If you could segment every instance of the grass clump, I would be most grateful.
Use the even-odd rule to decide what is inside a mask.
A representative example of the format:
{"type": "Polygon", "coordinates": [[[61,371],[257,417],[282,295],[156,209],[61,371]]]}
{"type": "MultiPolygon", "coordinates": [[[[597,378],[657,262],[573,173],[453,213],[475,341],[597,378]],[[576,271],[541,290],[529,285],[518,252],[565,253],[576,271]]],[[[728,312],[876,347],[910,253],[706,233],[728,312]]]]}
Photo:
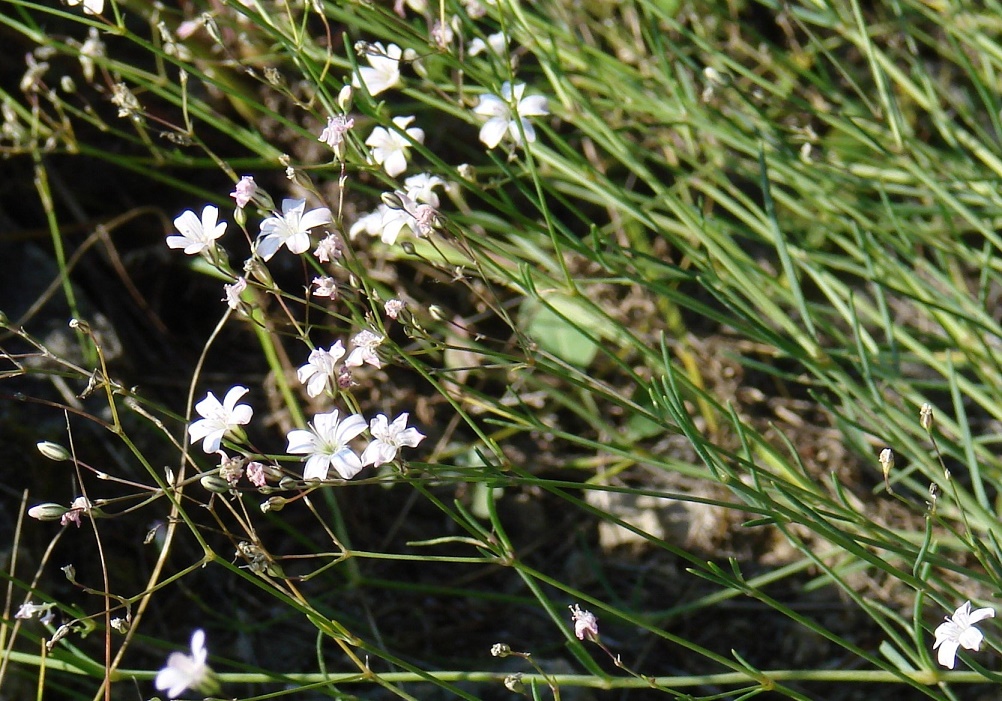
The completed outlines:
{"type": "Polygon", "coordinates": [[[2,84],[0,146],[10,168],[5,246],[3,438],[26,462],[4,473],[10,546],[2,679],[20,692],[97,699],[131,694],[197,697],[537,698],[662,693],[683,698],[967,698],[999,681],[994,601],[1002,576],[998,528],[998,322],[999,118],[995,10],[901,2],[867,8],[857,3],[513,2],[192,2],[175,6],[91,0],[74,7],[7,0],[0,20],[10,41],[4,65],[25,64],[2,84]]]}

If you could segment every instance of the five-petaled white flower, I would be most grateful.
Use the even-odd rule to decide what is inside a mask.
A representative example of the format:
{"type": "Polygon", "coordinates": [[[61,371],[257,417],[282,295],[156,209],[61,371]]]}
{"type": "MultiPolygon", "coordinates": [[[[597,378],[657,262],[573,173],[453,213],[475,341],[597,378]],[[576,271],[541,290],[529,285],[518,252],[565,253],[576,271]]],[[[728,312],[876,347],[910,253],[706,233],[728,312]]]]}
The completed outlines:
{"type": "Polygon", "coordinates": [[[207,205],[202,209],[201,220],[192,210],[186,210],[174,220],[174,226],[182,234],[167,236],[166,241],[169,248],[175,249],[182,248],[185,254],[194,255],[213,245],[214,241],[223,235],[227,226],[226,222],[217,222],[218,216],[218,209],[211,205],[207,205]]]}
{"type": "Polygon", "coordinates": [[[67,4],[70,6],[74,6],[82,4],[85,14],[98,15],[102,13],[104,8],[104,0],[67,0],[67,4]]]}
{"type": "Polygon", "coordinates": [[[363,467],[360,457],[346,444],[367,428],[364,418],[358,414],[351,415],[339,422],[338,410],[328,413],[315,415],[310,431],[298,429],[288,432],[288,453],[308,455],[303,475],[304,480],[326,480],[332,466],[343,479],[352,479],[363,467]]]}
{"type": "Polygon", "coordinates": [[[372,440],[362,453],[361,460],[364,465],[372,465],[376,467],[384,463],[392,461],[401,447],[415,447],[426,437],[413,427],[407,427],[408,413],[404,412],[390,423],[384,414],[378,414],[371,421],[369,427],[372,440]]]}
{"type": "Polygon", "coordinates": [[[368,330],[363,330],[352,338],[353,349],[345,360],[345,365],[349,367],[358,367],[367,363],[377,368],[381,368],[381,362],[375,350],[383,341],[383,337],[376,334],[368,330]]]}
{"type": "Polygon", "coordinates": [[[187,429],[193,443],[203,439],[203,450],[208,454],[218,451],[224,434],[250,422],[253,414],[252,408],[246,404],[237,404],[238,400],[248,392],[248,388],[241,386],[233,386],[226,394],[222,403],[211,392],[195,405],[195,409],[203,418],[192,423],[187,429]]]}
{"type": "Polygon", "coordinates": [[[267,262],[283,244],[294,254],[302,254],[311,248],[310,229],[330,223],[333,216],[328,208],[318,208],[305,212],[306,199],[293,199],[285,198],[282,203],[282,215],[269,217],[262,222],[256,248],[257,254],[267,262]]]}
{"type": "Polygon", "coordinates": [[[478,115],[490,117],[481,129],[478,137],[489,148],[495,148],[507,133],[518,146],[522,143],[522,132],[528,142],[534,142],[536,138],[534,127],[525,117],[541,116],[549,114],[546,97],[536,95],[522,98],[526,85],[521,83],[513,87],[507,80],[502,86],[500,97],[492,94],[482,95],[473,111],[478,115]]]}
{"type": "Polygon", "coordinates": [[[383,127],[375,127],[365,142],[371,149],[371,160],[378,165],[382,165],[387,174],[394,177],[404,172],[407,166],[407,154],[412,142],[423,143],[424,137],[424,131],[418,127],[407,128],[410,123],[414,121],[414,116],[399,116],[392,120],[397,129],[389,130],[383,127]]]}
{"type": "Polygon", "coordinates": [[[164,668],[159,671],[155,679],[155,686],[160,691],[164,691],[170,699],[175,699],[188,688],[210,696],[219,688],[213,677],[211,668],[207,664],[207,651],[205,647],[205,632],[199,629],[194,631],[191,638],[191,655],[178,652],[171,653],[164,668]]]}
{"type": "Polygon", "coordinates": [[[399,68],[403,53],[399,46],[392,44],[384,48],[382,43],[377,42],[367,46],[365,54],[370,67],[360,67],[357,74],[353,79],[353,86],[358,87],[363,83],[371,96],[375,96],[384,91],[401,84],[400,72],[399,68]]]}
{"type": "Polygon", "coordinates": [[[298,380],[307,387],[307,394],[311,397],[316,397],[323,393],[328,387],[333,387],[336,382],[337,375],[335,365],[345,354],[345,350],[340,339],[328,350],[318,348],[310,352],[307,364],[297,369],[298,380]]]}
{"type": "Polygon", "coordinates": [[[938,648],[938,660],[940,664],[950,669],[954,668],[958,647],[976,651],[980,649],[980,645],[984,637],[981,631],[974,627],[974,624],[987,618],[994,617],[995,613],[992,608],[981,608],[971,612],[971,602],[966,600],[955,612],[936,628],[934,650],[938,648]]]}

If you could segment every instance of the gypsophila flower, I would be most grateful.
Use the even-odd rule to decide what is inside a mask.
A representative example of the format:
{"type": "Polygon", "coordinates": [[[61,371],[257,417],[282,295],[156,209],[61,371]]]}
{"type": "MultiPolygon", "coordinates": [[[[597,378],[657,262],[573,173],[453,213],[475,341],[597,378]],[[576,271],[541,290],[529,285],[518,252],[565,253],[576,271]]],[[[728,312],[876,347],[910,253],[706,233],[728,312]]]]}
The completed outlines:
{"type": "Polygon", "coordinates": [[[211,205],[207,205],[203,208],[200,220],[192,210],[186,210],[174,220],[174,226],[182,234],[167,236],[166,241],[169,248],[174,249],[182,248],[185,254],[192,255],[200,252],[214,245],[214,241],[223,235],[227,226],[226,222],[217,222],[218,216],[218,209],[211,205]]]}
{"type": "Polygon", "coordinates": [[[371,160],[378,165],[382,165],[387,174],[394,177],[404,172],[407,166],[407,155],[412,141],[423,144],[424,138],[424,130],[415,127],[408,128],[409,124],[415,120],[414,116],[402,116],[393,118],[393,122],[397,129],[389,130],[383,127],[375,127],[365,142],[371,149],[371,160]]]}
{"type": "Polygon", "coordinates": [[[358,87],[363,83],[371,96],[375,96],[386,90],[401,85],[401,80],[399,67],[403,52],[399,46],[392,44],[385,48],[382,43],[377,42],[365,46],[365,57],[371,67],[359,67],[357,75],[353,77],[352,85],[358,87]]]}
{"type": "Polygon", "coordinates": [[[414,428],[406,426],[409,414],[405,411],[390,423],[384,414],[378,414],[371,421],[369,427],[372,440],[362,453],[361,458],[363,465],[371,465],[375,467],[393,460],[401,447],[415,447],[426,437],[414,428]]]}
{"type": "Polygon", "coordinates": [[[248,404],[236,404],[249,390],[242,386],[234,386],[228,390],[222,403],[211,392],[195,405],[195,409],[203,418],[192,423],[187,429],[193,443],[203,439],[203,450],[208,454],[218,452],[223,435],[236,430],[238,426],[248,424],[252,418],[253,410],[248,404]]]}
{"type": "Polygon", "coordinates": [[[100,36],[96,27],[90,27],[88,31],[88,37],[81,46],[78,57],[85,80],[89,83],[93,82],[95,70],[95,59],[105,57],[105,46],[100,36]]]}
{"type": "Polygon", "coordinates": [[[486,42],[479,37],[474,38],[470,43],[467,52],[467,56],[474,57],[488,50],[498,55],[503,55],[506,43],[504,32],[498,32],[488,36],[486,42]]]}
{"type": "Polygon", "coordinates": [[[240,276],[231,284],[224,284],[224,297],[223,299],[231,309],[236,310],[239,308],[241,301],[241,294],[247,287],[247,281],[245,277],[240,276]]]}
{"type": "Polygon", "coordinates": [[[473,112],[489,118],[480,130],[479,138],[489,148],[495,148],[507,133],[517,146],[522,144],[522,133],[528,142],[534,142],[536,138],[534,127],[525,117],[542,116],[549,114],[546,97],[536,95],[522,98],[526,85],[521,83],[512,87],[511,83],[506,81],[502,86],[500,97],[492,94],[481,95],[473,112]]]}
{"type": "Polygon", "coordinates": [[[257,461],[251,461],[246,466],[246,475],[249,481],[256,487],[262,488],[267,486],[267,479],[265,465],[257,461]]]}
{"type": "Polygon", "coordinates": [[[326,297],[332,299],[336,297],[337,290],[335,281],[333,277],[325,276],[323,277],[317,277],[313,279],[312,283],[315,287],[312,294],[317,297],[326,297]]]}
{"type": "Polygon", "coordinates": [[[166,693],[169,699],[175,699],[188,688],[204,695],[212,695],[219,688],[207,663],[207,651],[205,645],[205,632],[200,629],[194,631],[191,638],[191,656],[178,652],[171,653],[164,668],[159,671],[155,679],[155,688],[166,693]]]}
{"type": "Polygon", "coordinates": [[[333,260],[339,259],[343,253],[343,249],[339,237],[334,234],[328,234],[325,238],[320,241],[314,253],[320,263],[326,263],[333,260]]]}
{"type": "Polygon", "coordinates": [[[303,475],[304,480],[326,480],[332,466],[343,479],[352,479],[363,467],[360,457],[346,444],[366,429],[365,419],[361,415],[353,414],[339,422],[338,410],[328,413],[316,415],[309,430],[296,429],[288,433],[288,453],[308,455],[303,475]]]}
{"type": "Polygon", "coordinates": [[[353,223],[349,230],[349,238],[353,240],[359,233],[364,232],[372,236],[377,236],[381,235],[383,218],[389,209],[385,204],[380,204],[374,211],[361,217],[353,223]]]}
{"type": "Polygon", "coordinates": [[[599,634],[597,617],[589,611],[583,610],[576,603],[568,608],[570,608],[576,636],[580,641],[586,639],[594,641],[598,639],[599,634]]]}
{"type": "Polygon", "coordinates": [[[345,365],[349,367],[358,367],[366,363],[377,368],[381,368],[381,362],[375,350],[383,341],[383,337],[376,334],[368,330],[363,330],[354,336],[351,341],[353,348],[345,361],[345,365]]]}
{"type": "Polygon", "coordinates": [[[336,364],[345,354],[345,350],[341,341],[339,340],[327,350],[320,348],[311,351],[307,364],[297,369],[297,376],[300,382],[306,386],[308,396],[317,397],[336,382],[336,364]]]}
{"type": "Polygon", "coordinates": [[[405,307],[405,302],[399,299],[391,299],[384,304],[384,313],[390,318],[396,320],[399,314],[405,307]]]}
{"type": "Polygon", "coordinates": [[[393,245],[404,227],[408,227],[416,236],[425,237],[431,233],[437,222],[437,212],[435,208],[428,204],[416,202],[405,193],[397,190],[392,196],[399,206],[392,207],[388,206],[383,210],[383,214],[380,224],[380,238],[386,244],[393,245]]]}
{"type": "Polygon", "coordinates": [[[343,115],[328,116],[326,125],[318,140],[326,144],[340,156],[344,140],[344,136],[354,125],[354,120],[343,115]]]}
{"type": "Polygon", "coordinates": [[[69,525],[71,522],[79,528],[81,525],[81,515],[91,509],[93,505],[86,497],[80,496],[75,499],[72,503],[69,510],[60,517],[60,524],[64,526],[69,525]]]}
{"type": "Polygon", "coordinates": [[[21,605],[14,616],[15,619],[26,620],[37,618],[43,623],[50,623],[54,617],[52,610],[55,606],[55,603],[35,604],[29,601],[21,605]]]}
{"type": "Polygon", "coordinates": [[[72,7],[83,4],[83,9],[85,14],[98,15],[102,13],[104,9],[104,0],[66,0],[68,5],[72,7]]]}
{"type": "Polygon", "coordinates": [[[236,203],[237,207],[242,208],[246,206],[252,199],[257,189],[256,184],[252,176],[242,176],[240,180],[236,183],[234,192],[229,195],[234,198],[236,203]]]}
{"type": "Polygon", "coordinates": [[[421,173],[406,178],[404,182],[404,190],[407,196],[418,202],[428,204],[435,208],[440,207],[440,200],[434,188],[445,186],[445,181],[438,176],[425,173],[421,173]]]}
{"type": "Polygon", "coordinates": [[[995,613],[992,608],[981,608],[971,612],[971,601],[965,601],[955,612],[936,628],[933,649],[939,649],[937,658],[940,664],[953,670],[955,664],[958,647],[971,650],[978,651],[984,636],[980,630],[973,625],[987,618],[994,617],[995,613]]]}
{"type": "Polygon", "coordinates": [[[282,215],[269,217],[262,222],[256,248],[258,255],[265,260],[269,260],[282,245],[286,246],[290,252],[299,255],[309,250],[311,244],[310,233],[311,228],[331,223],[332,215],[328,208],[318,208],[305,212],[306,199],[286,199],[282,203],[282,215]]]}

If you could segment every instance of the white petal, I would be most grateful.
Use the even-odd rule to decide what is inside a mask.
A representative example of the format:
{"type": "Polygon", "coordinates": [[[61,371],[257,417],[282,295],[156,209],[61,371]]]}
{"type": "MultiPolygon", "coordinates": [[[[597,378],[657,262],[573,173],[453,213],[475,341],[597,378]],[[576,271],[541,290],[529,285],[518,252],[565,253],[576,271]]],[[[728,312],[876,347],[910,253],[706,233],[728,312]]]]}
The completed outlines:
{"type": "Polygon", "coordinates": [[[473,109],[474,113],[479,115],[493,117],[509,115],[509,106],[497,96],[490,94],[480,96],[478,104],[473,109]]]}
{"type": "Polygon", "coordinates": [[[305,231],[301,231],[288,238],[286,241],[286,246],[291,253],[299,255],[307,251],[311,248],[311,240],[309,234],[305,231]]]}
{"type": "Polygon", "coordinates": [[[971,625],[987,618],[995,617],[995,613],[994,609],[986,607],[986,608],[977,609],[971,613],[968,620],[971,625]]]}
{"type": "Polygon", "coordinates": [[[959,635],[958,642],[963,648],[977,651],[980,649],[980,645],[984,637],[981,631],[973,627],[968,627],[959,635]]]}
{"type": "Polygon", "coordinates": [[[391,152],[387,158],[383,162],[384,169],[389,176],[394,177],[402,173],[406,170],[407,164],[406,157],[402,149],[398,149],[391,152]]]}
{"type": "Polygon", "coordinates": [[[305,467],[303,476],[304,480],[317,479],[322,480],[326,480],[328,476],[330,463],[329,457],[325,455],[314,455],[308,459],[305,467]]]}
{"type": "Polygon", "coordinates": [[[541,116],[549,114],[547,100],[544,96],[538,95],[533,95],[518,102],[518,113],[522,116],[541,116]]]}
{"type": "Polygon", "coordinates": [[[301,230],[308,230],[320,225],[329,224],[332,220],[332,216],[331,211],[327,208],[316,208],[304,214],[300,222],[300,226],[301,230]]]}
{"type": "Polygon", "coordinates": [[[342,478],[347,480],[352,478],[362,470],[363,465],[359,457],[352,451],[346,449],[339,452],[331,458],[333,466],[342,478]]]}
{"type": "Polygon", "coordinates": [[[264,261],[268,261],[277,251],[282,242],[282,237],[275,235],[267,235],[258,240],[255,251],[264,261]]]}
{"type": "Polygon", "coordinates": [[[487,121],[482,127],[479,134],[479,139],[489,148],[493,148],[497,146],[503,137],[505,132],[508,128],[508,121],[499,117],[495,117],[487,121]]]}
{"type": "Polygon", "coordinates": [[[950,669],[954,668],[958,643],[951,640],[945,640],[939,649],[937,659],[941,665],[950,669]]]}
{"type": "Polygon", "coordinates": [[[305,454],[314,452],[316,441],[316,436],[310,431],[299,429],[290,431],[287,435],[288,445],[287,452],[297,454],[305,454]]]}

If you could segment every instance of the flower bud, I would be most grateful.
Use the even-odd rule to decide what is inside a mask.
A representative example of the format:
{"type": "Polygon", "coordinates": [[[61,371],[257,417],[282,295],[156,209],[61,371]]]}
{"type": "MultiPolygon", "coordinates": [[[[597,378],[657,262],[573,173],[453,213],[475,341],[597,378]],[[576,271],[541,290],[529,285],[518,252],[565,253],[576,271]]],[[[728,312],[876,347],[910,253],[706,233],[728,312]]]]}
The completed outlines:
{"type": "Polygon", "coordinates": [[[280,496],[273,496],[261,504],[260,507],[262,513],[267,513],[271,511],[277,512],[282,510],[288,502],[288,500],[280,496]]]}
{"type": "Polygon", "coordinates": [[[522,673],[515,673],[507,676],[504,680],[504,686],[511,692],[520,694],[524,692],[524,685],[522,681],[522,673]]]}
{"type": "Polygon", "coordinates": [[[71,510],[57,503],[43,503],[32,507],[28,511],[28,515],[33,518],[43,521],[52,521],[59,520],[67,513],[71,510]]]}
{"type": "Polygon", "coordinates": [[[923,429],[927,431],[930,431],[933,424],[933,410],[931,404],[927,403],[923,403],[920,410],[920,423],[923,429]]]}
{"type": "Polygon", "coordinates": [[[216,493],[226,493],[231,489],[231,485],[223,478],[216,474],[207,474],[200,478],[201,485],[208,491],[216,493]]]}
{"type": "Polygon", "coordinates": [[[351,85],[347,83],[340,91],[337,98],[337,103],[343,112],[347,113],[352,103],[353,89],[351,85]]]}
{"type": "Polygon", "coordinates": [[[288,475],[283,477],[279,482],[279,488],[285,490],[293,490],[297,488],[298,484],[296,479],[288,475]]]}
{"type": "Polygon", "coordinates": [[[71,459],[71,455],[67,449],[61,445],[51,441],[41,441],[36,444],[36,447],[43,456],[54,461],[65,461],[71,459]]]}
{"type": "Polygon", "coordinates": [[[497,643],[491,646],[491,655],[495,657],[507,657],[511,652],[510,646],[504,643],[497,643]]]}

